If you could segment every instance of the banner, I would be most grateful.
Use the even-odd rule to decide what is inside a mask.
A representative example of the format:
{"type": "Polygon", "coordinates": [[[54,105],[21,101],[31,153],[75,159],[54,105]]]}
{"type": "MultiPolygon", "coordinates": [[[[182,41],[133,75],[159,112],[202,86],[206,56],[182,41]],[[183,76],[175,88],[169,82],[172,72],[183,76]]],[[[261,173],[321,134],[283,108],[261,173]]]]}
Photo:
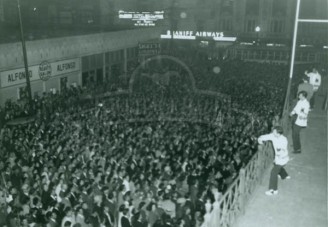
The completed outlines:
{"type": "MultiPolygon", "coordinates": [[[[77,59],[73,59],[56,62],[51,63],[46,61],[41,62],[39,65],[29,66],[29,73],[30,81],[43,80],[45,81],[52,77],[68,73],[74,72],[80,70],[80,58],[75,58],[77,59]]],[[[0,85],[2,88],[16,85],[26,83],[26,77],[25,68],[16,69],[7,71],[0,72],[0,85]]]]}

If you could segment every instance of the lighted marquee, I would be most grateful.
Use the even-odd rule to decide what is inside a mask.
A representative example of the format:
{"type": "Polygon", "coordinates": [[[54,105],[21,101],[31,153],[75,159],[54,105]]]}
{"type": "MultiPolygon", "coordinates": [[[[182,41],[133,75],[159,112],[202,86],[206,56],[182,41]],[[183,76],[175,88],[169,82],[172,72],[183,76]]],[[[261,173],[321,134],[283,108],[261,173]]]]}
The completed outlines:
{"type": "Polygon", "coordinates": [[[223,32],[219,32],[199,31],[195,31],[197,32],[191,31],[173,31],[173,34],[170,33],[172,32],[168,30],[166,34],[162,34],[161,37],[163,39],[173,39],[192,40],[196,40],[197,37],[210,38],[211,38],[216,41],[236,41],[236,37],[226,37],[223,32]]]}
{"type": "Polygon", "coordinates": [[[163,20],[164,18],[164,11],[145,12],[126,12],[122,10],[120,10],[119,13],[119,19],[128,19],[134,21],[135,21],[135,26],[155,26],[155,22],[159,20],[163,20]]]}

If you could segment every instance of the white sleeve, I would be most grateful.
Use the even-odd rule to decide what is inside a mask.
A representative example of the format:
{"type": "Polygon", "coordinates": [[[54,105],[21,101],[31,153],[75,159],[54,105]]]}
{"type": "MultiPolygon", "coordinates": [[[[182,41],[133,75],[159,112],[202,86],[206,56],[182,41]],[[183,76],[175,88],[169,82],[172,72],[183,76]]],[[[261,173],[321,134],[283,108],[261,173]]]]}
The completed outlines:
{"type": "Polygon", "coordinates": [[[291,113],[292,114],[299,114],[300,106],[300,102],[298,101],[296,105],[293,109],[291,113]]]}
{"type": "Polygon", "coordinates": [[[261,144],[265,141],[273,140],[272,139],[272,134],[264,134],[266,135],[261,135],[258,139],[258,143],[261,144]]]}

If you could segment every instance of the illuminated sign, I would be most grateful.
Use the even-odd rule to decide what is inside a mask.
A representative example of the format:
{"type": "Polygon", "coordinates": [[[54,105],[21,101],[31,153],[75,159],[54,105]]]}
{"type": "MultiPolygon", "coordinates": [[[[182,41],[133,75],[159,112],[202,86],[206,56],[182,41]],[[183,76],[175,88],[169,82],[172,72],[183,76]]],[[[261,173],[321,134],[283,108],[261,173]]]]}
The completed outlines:
{"type": "Polygon", "coordinates": [[[139,55],[156,55],[160,53],[161,47],[160,43],[139,43],[138,48],[139,46],[139,55]]]}
{"type": "Polygon", "coordinates": [[[172,32],[168,30],[166,34],[162,35],[161,36],[162,39],[173,39],[192,40],[196,40],[197,37],[210,38],[211,38],[216,41],[235,41],[236,39],[236,37],[226,37],[223,32],[217,32],[199,31],[195,31],[197,32],[191,31],[173,31],[172,35],[171,33],[172,32]]]}
{"type": "Polygon", "coordinates": [[[145,12],[126,12],[122,10],[120,10],[119,13],[119,18],[122,19],[128,19],[134,21],[135,21],[135,26],[155,26],[155,22],[158,20],[160,20],[164,19],[164,11],[145,12]]]}

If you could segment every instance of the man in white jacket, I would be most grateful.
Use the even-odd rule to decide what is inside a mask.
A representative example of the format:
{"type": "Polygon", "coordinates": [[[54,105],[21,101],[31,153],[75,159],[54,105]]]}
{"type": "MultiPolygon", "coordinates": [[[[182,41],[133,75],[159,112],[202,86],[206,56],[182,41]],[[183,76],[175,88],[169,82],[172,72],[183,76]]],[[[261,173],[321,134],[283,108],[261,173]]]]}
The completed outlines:
{"type": "Polygon", "coordinates": [[[321,84],[321,76],[318,71],[314,68],[313,67],[312,72],[305,71],[305,75],[309,78],[309,85],[310,83],[313,87],[313,94],[310,100],[310,105],[312,110],[314,108],[315,98],[317,91],[318,91],[321,84]]]}
{"type": "Polygon", "coordinates": [[[283,135],[283,130],[281,126],[275,126],[272,133],[260,136],[258,139],[258,144],[263,144],[264,141],[271,141],[274,149],[275,154],[274,165],[271,171],[269,185],[269,190],[264,193],[269,196],[278,194],[278,175],[279,175],[281,179],[290,179],[290,177],[286,171],[284,167],[287,163],[289,161],[288,150],[288,142],[287,138],[283,135]]]}
{"type": "Polygon", "coordinates": [[[310,105],[306,98],[307,98],[307,94],[305,91],[301,91],[298,95],[299,100],[294,108],[290,114],[290,116],[297,115],[296,121],[292,123],[292,132],[293,146],[294,150],[293,153],[301,153],[301,149],[300,132],[303,128],[307,127],[307,123],[308,115],[310,109],[310,105]]]}

